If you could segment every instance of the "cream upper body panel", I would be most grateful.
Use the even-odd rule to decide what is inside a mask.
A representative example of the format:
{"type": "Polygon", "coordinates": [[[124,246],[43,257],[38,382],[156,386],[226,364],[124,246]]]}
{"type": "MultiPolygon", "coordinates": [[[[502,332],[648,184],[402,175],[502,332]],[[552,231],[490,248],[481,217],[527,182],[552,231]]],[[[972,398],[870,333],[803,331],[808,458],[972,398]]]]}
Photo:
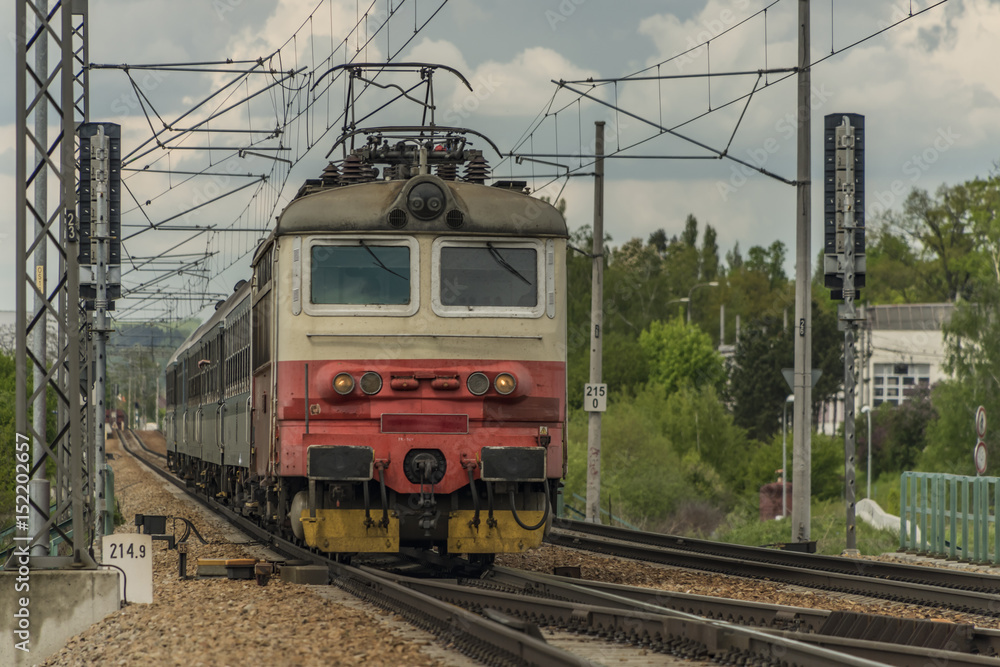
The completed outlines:
{"type": "Polygon", "coordinates": [[[565,238],[506,237],[496,239],[497,248],[535,248],[538,260],[539,295],[535,304],[526,308],[463,308],[441,303],[441,281],[439,263],[441,248],[477,244],[484,248],[490,237],[476,238],[462,235],[405,233],[377,238],[360,232],[347,235],[312,234],[286,235],[277,238],[275,275],[277,291],[277,361],[340,358],[405,359],[516,359],[530,361],[554,361],[566,358],[565,238]],[[367,238],[372,245],[389,243],[410,249],[412,287],[408,303],[381,307],[327,306],[313,303],[310,276],[311,249],[328,243],[356,244],[367,238]]]}

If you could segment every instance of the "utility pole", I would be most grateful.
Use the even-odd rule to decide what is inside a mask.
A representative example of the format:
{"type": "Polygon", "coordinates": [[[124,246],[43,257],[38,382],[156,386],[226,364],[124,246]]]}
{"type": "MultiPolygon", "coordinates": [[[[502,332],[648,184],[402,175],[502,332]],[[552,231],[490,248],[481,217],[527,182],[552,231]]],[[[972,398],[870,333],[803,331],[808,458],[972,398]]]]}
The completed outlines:
{"type": "MultiPolygon", "coordinates": [[[[602,376],[602,345],[603,295],[603,241],[604,167],[604,121],[596,121],[595,126],[595,182],[592,257],[592,291],[590,353],[590,382],[592,386],[600,384],[602,376]]],[[[586,507],[586,521],[600,524],[601,454],[601,434],[602,414],[598,411],[589,412],[586,507]]]]}
{"type": "Polygon", "coordinates": [[[796,271],[795,309],[797,325],[794,348],[793,479],[792,542],[806,542],[810,540],[811,452],[812,359],[811,354],[812,323],[811,319],[811,195],[811,152],[810,148],[811,128],[810,29],[809,0],[798,0],[798,33],[799,31],[797,121],[796,271]]]}

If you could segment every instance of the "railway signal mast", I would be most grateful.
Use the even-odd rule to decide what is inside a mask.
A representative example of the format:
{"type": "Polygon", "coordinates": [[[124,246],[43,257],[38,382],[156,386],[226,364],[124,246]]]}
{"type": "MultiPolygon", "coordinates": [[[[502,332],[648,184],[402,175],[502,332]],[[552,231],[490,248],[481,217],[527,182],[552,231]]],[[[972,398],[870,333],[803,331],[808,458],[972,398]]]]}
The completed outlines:
{"type": "Polygon", "coordinates": [[[825,117],[824,148],[824,225],[825,229],[824,250],[825,286],[831,288],[831,298],[845,301],[838,308],[838,328],[845,332],[844,354],[845,456],[846,554],[857,553],[855,514],[855,457],[856,331],[860,317],[854,303],[865,283],[864,194],[864,116],[857,114],[830,114],[825,117]]]}
{"type": "Polygon", "coordinates": [[[107,467],[105,453],[105,395],[107,363],[106,344],[109,329],[106,311],[114,309],[114,302],[121,292],[120,241],[120,188],[121,156],[120,126],[112,123],[85,123],[80,126],[80,247],[79,260],[81,271],[80,295],[87,309],[94,311],[93,336],[94,341],[93,426],[94,430],[93,461],[95,511],[94,516],[95,535],[94,550],[99,561],[101,557],[101,537],[114,531],[107,505],[107,467]]]}

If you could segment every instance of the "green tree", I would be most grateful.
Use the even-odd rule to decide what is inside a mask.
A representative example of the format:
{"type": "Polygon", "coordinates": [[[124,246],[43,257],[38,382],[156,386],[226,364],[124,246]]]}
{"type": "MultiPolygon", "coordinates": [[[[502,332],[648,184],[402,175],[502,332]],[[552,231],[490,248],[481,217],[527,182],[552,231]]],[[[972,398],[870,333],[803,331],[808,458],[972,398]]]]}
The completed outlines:
{"type": "MultiPolygon", "coordinates": [[[[974,426],[975,413],[979,404],[991,404],[987,409],[994,408],[992,412],[996,414],[997,403],[986,400],[975,391],[963,385],[961,381],[950,380],[937,383],[932,392],[932,402],[938,418],[928,423],[926,430],[927,445],[918,458],[916,469],[922,471],[967,475],[974,475],[976,471],[971,454],[976,437],[974,426]]],[[[995,437],[987,430],[988,460],[996,461],[998,450],[995,437]]]]}
{"type": "Polygon", "coordinates": [[[9,513],[14,506],[15,474],[15,443],[16,439],[15,426],[15,396],[16,386],[15,365],[13,357],[9,355],[0,355],[0,526],[6,527],[8,523],[9,513]]]}
{"type": "Polygon", "coordinates": [[[784,243],[779,240],[774,242],[766,249],[761,246],[754,246],[750,248],[745,265],[748,270],[762,273],[767,277],[770,289],[777,289],[788,281],[783,267],[786,255],[786,249],[784,243]]]}
{"type": "Polygon", "coordinates": [[[926,287],[920,272],[929,269],[917,257],[913,249],[902,235],[894,233],[888,226],[882,225],[868,229],[866,240],[866,284],[863,290],[863,296],[869,303],[888,304],[916,303],[939,300],[941,295],[926,293],[926,287]]]}
{"type": "MultiPolygon", "coordinates": [[[[988,278],[977,282],[972,301],[963,301],[957,305],[950,321],[944,327],[946,350],[946,370],[954,377],[935,386],[932,399],[938,418],[927,427],[928,445],[919,464],[926,470],[967,474],[972,472],[970,451],[975,438],[973,426],[975,412],[981,404],[989,415],[1000,415],[1000,284],[988,278]]],[[[988,457],[995,461],[1000,454],[1000,440],[995,429],[988,429],[985,438],[988,448],[988,457]]]]}
{"type": "MultiPolygon", "coordinates": [[[[813,500],[828,500],[841,498],[844,487],[844,454],[842,437],[813,433],[811,439],[811,492],[813,500]]],[[[782,466],[782,443],[781,434],[777,433],[764,445],[749,448],[741,463],[744,473],[733,488],[745,498],[749,497],[755,500],[761,485],[777,481],[777,472],[782,466]]],[[[792,445],[790,432],[787,443],[787,464],[791,475],[792,465],[792,445]]],[[[790,476],[789,481],[794,485],[794,477],[790,476]]]]}
{"type": "Polygon", "coordinates": [[[698,224],[697,220],[693,214],[689,214],[686,219],[684,230],[681,235],[681,242],[686,246],[690,248],[695,248],[697,243],[698,233],[698,224]]]}
{"type": "Polygon", "coordinates": [[[606,332],[616,331],[635,337],[655,315],[662,305],[667,288],[664,272],[665,263],[652,245],[643,245],[640,239],[634,238],[612,252],[612,259],[605,273],[604,296],[604,319],[606,332]]]}
{"type": "MultiPolygon", "coordinates": [[[[0,354],[0,526],[5,527],[13,516],[16,472],[15,446],[16,442],[16,369],[13,355],[0,354]]],[[[56,397],[54,391],[46,389],[46,439],[51,444],[56,436],[56,397]]],[[[27,393],[29,397],[33,391],[33,378],[30,371],[27,380],[27,393]]],[[[46,463],[46,472],[51,476],[54,470],[54,463],[49,459],[46,463]]],[[[32,423],[33,406],[29,405],[26,417],[28,425],[32,423]]]]}
{"type": "Polygon", "coordinates": [[[729,273],[742,267],[744,261],[739,248],[739,242],[737,241],[734,245],[732,250],[726,253],[726,261],[729,273]]]}
{"type": "Polygon", "coordinates": [[[993,264],[995,277],[1000,280],[1000,230],[996,223],[997,212],[1000,208],[1000,177],[994,176],[987,179],[977,179],[953,186],[941,185],[933,197],[925,190],[914,189],[907,198],[901,211],[888,211],[880,220],[892,231],[906,238],[924,269],[916,274],[930,299],[940,301],[971,298],[976,282],[993,264]]]}
{"type": "MultiPolygon", "coordinates": [[[[780,429],[784,402],[791,391],[781,372],[783,368],[794,368],[794,332],[784,329],[784,317],[761,310],[764,314],[753,320],[743,329],[730,369],[729,395],[736,424],[746,429],[750,437],[766,442],[780,429]]],[[[835,314],[818,306],[814,299],[813,306],[813,333],[812,348],[813,368],[822,371],[820,379],[813,388],[813,410],[814,418],[823,402],[831,399],[839,390],[843,377],[843,336],[837,330],[835,314]]]]}
{"type": "MultiPolygon", "coordinates": [[[[711,386],[703,386],[696,388],[689,384],[685,384],[667,398],[666,408],[658,417],[663,431],[683,458],[693,454],[713,468],[727,485],[731,484],[742,476],[743,456],[733,456],[738,452],[744,452],[749,446],[746,432],[735,425],[733,418],[719,397],[715,388],[711,386]]],[[[708,497],[707,491],[703,496],[708,497]]]]}
{"type": "Polygon", "coordinates": [[[780,421],[784,400],[790,392],[780,370],[790,366],[788,336],[782,330],[782,321],[775,316],[767,316],[757,320],[741,332],[741,338],[736,348],[730,375],[730,395],[735,423],[746,429],[749,437],[766,442],[780,429],[780,421]]]}
{"type": "Polygon", "coordinates": [[[666,322],[655,321],[640,334],[639,341],[649,366],[649,376],[651,380],[664,388],[668,396],[685,385],[718,388],[725,376],[722,356],[714,349],[710,337],[697,327],[686,324],[682,318],[678,317],[666,322]]]}
{"type": "MultiPolygon", "coordinates": [[[[931,400],[931,388],[924,386],[918,386],[907,393],[907,399],[897,406],[884,402],[872,413],[873,469],[877,475],[888,471],[897,472],[913,470],[927,443],[927,429],[937,415],[931,400]]],[[[862,416],[858,415],[857,427],[858,443],[858,462],[868,459],[867,426],[862,416]]]]}
{"type": "Polygon", "coordinates": [[[602,372],[603,380],[608,386],[610,391],[619,395],[632,395],[648,381],[649,371],[644,352],[637,337],[612,330],[604,339],[602,348],[603,354],[602,372]]]}
{"type": "Polygon", "coordinates": [[[658,254],[662,257],[664,256],[668,242],[667,236],[664,229],[660,228],[652,233],[651,234],[648,240],[648,245],[654,248],[658,254]]]}
{"type": "MultiPolygon", "coordinates": [[[[628,400],[612,400],[602,422],[602,505],[611,497],[615,511],[641,523],[660,522],[689,504],[702,502],[721,507],[727,506],[732,492],[709,457],[723,457],[723,451],[741,451],[744,447],[740,432],[727,419],[724,408],[710,389],[685,389],[667,397],[655,384],[650,384],[628,400]],[[686,418],[693,410],[704,417],[694,426],[691,419],[686,418]],[[700,449],[694,432],[700,432],[700,449]]],[[[569,469],[565,496],[570,504],[581,502],[573,496],[584,496],[586,485],[586,451],[587,415],[581,411],[573,411],[570,422],[569,469]]]]}
{"type": "Polygon", "coordinates": [[[702,247],[700,252],[701,270],[701,279],[704,281],[715,281],[719,276],[719,251],[717,243],[717,233],[711,225],[706,225],[703,235],[702,247]]]}

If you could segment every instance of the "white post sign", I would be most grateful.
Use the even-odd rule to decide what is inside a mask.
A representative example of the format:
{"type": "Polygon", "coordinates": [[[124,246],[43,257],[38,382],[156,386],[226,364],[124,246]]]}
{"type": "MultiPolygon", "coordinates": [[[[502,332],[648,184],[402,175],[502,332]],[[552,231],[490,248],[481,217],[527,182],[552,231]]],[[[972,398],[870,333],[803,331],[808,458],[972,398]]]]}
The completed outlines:
{"type": "Polygon", "coordinates": [[[606,383],[594,384],[589,383],[585,385],[584,410],[590,412],[602,412],[606,411],[607,397],[607,387],[606,383]]]}
{"type": "Polygon", "coordinates": [[[104,562],[119,567],[124,572],[124,576],[120,578],[122,599],[135,603],[153,603],[153,587],[152,566],[153,560],[151,536],[146,534],[113,534],[102,537],[102,553],[104,562]]]}

